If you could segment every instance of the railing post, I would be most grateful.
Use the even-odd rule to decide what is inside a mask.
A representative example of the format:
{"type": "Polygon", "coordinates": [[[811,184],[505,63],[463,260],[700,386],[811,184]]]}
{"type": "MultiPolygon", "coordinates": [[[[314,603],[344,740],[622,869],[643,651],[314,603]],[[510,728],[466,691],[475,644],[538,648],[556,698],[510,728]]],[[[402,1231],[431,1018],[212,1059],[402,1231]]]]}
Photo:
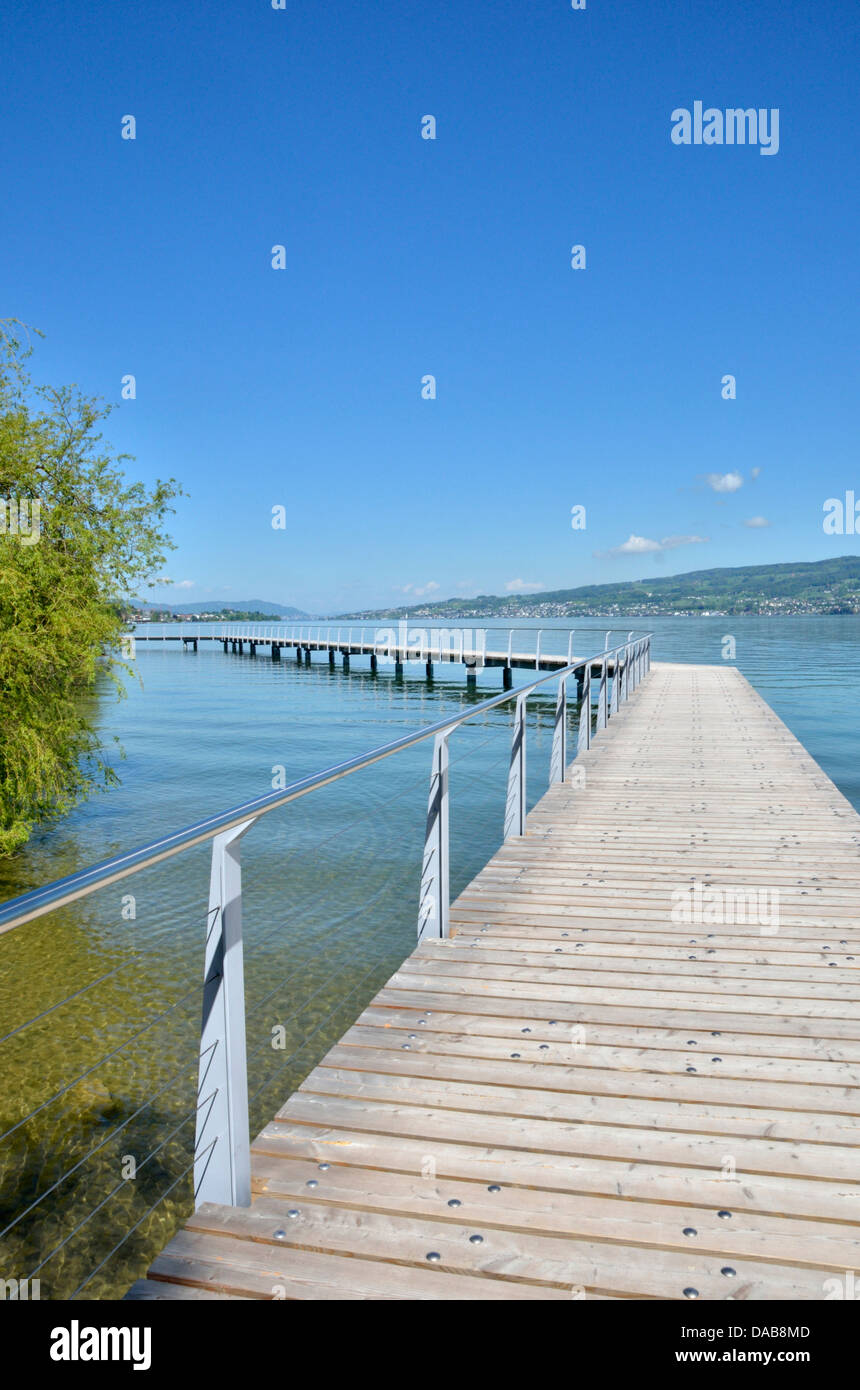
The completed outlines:
{"type": "Polygon", "coordinates": [[[591,747],[591,658],[589,658],[585,665],[583,677],[582,692],[579,715],[579,724],[577,738],[577,754],[591,747]]]}
{"type": "Polygon", "coordinates": [[[517,698],[509,770],[504,827],[504,839],[525,834],[526,806],[526,694],[519,694],[517,698]]]}
{"type": "Polygon", "coordinates": [[[216,836],[213,841],[204,971],[203,1008],[200,1045],[194,1169],[195,1208],[206,1202],[245,1207],[251,1202],[249,1129],[243,969],[240,838],[253,823],[252,819],[216,836]]]}
{"type": "Polygon", "coordinates": [[[572,650],[574,634],[574,630],[570,629],[569,636],[567,658],[567,665],[572,664],[572,650]]]}
{"type": "Polygon", "coordinates": [[[549,785],[565,781],[567,755],[567,676],[562,676],[559,680],[551,754],[549,785]]]}
{"type": "Polygon", "coordinates": [[[448,789],[449,769],[449,754],[448,745],[449,731],[435,735],[419,901],[418,940],[447,938],[449,934],[449,793],[448,789]]]}
{"type": "Polygon", "coordinates": [[[540,670],[540,652],[541,646],[542,630],[539,630],[537,635],[536,648],[535,669],[540,670]]]}
{"type": "Polygon", "coordinates": [[[596,726],[598,731],[606,728],[608,721],[608,662],[604,656],[601,665],[596,726]]]}

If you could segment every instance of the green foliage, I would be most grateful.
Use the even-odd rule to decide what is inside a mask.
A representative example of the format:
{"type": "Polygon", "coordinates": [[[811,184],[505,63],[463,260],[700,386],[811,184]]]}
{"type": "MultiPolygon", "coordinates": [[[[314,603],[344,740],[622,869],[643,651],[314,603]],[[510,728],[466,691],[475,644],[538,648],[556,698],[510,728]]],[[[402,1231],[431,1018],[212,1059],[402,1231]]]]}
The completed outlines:
{"type": "Polygon", "coordinates": [[[117,780],[105,761],[91,720],[96,679],[106,673],[121,694],[121,664],[116,655],[123,629],[119,605],[157,572],[171,544],[162,527],[179,489],[173,479],[157,482],[152,490],[126,480],[123,470],[128,455],[114,456],[98,429],[113,408],[70,387],[33,386],[25,365],[32,352],[25,329],[15,321],[0,322],[0,498],[6,503],[39,503],[36,538],[0,532],[0,854],[7,854],[25,842],[36,824],[64,813],[95,788],[117,780]]]}

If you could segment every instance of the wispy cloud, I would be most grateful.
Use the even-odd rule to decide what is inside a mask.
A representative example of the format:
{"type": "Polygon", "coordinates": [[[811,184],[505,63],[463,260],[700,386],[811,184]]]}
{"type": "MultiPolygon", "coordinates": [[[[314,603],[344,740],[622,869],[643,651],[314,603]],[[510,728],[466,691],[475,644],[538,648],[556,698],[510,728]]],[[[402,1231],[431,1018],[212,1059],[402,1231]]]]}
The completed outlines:
{"type": "Polygon", "coordinates": [[[507,582],[504,587],[507,593],[518,593],[522,594],[541,591],[546,586],[541,582],[532,582],[524,581],[521,577],[507,582]]]}
{"type": "Polygon", "coordinates": [[[437,591],[440,587],[439,583],[431,580],[425,584],[420,586],[413,583],[408,583],[402,586],[395,586],[395,590],[415,597],[422,597],[437,591]]]}
{"type": "Polygon", "coordinates": [[[749,528],[765,528],[771,525],[770,521],[766,518],[762,516],[755,516],[744,521],[744,525],[749,528]]]}
{"type": "Polygon", "coordinates": [[[605,552],[593,552],[595,558],[604,558],[625,555],[657,554],[690,544],[707,543],[709,538],[696,535],[682,536],[670,536],[657,540],[631,534],[627,541],[605,552]]]}
{"type": "Polygon", "coordinates": [[[704,475],[704,480],[711,489],[718,493],[734,493],[743,486],[743,477],[738,471],[731,471],[724,474],[716,473],[711,473],[704,475]]]}

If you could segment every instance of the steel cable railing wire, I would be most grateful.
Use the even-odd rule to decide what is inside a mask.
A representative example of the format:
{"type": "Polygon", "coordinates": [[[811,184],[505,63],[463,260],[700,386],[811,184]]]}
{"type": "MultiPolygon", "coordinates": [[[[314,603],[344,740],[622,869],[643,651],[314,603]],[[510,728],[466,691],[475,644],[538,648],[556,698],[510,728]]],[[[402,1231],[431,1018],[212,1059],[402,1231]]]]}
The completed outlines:
{"type": "Polygon", "coordinates": [[[132,964],[139,963],[139,956],[131,956],[128,960],[115,967],[104,975],[77,990],[25,1022],[19,1025],[0,1038],[0,1046],[31,1026],[47,1017],[58,1009],[87,993],[93,988],[107,981],[132,964]]]}
{"type": "MultiPolygon", "coordinates": [[[[380,965],[380,961],[374,961],[351,989],[337,1001],[333,1009],[299,1044],[290,1057],[279,1063],[281,1067],[287,1066],[306,1047],[309,1042],[358,990],[364,982],[380,965]]],[[[288,1019],[284,1021],[284,1025],[301,1014],[303,1010],[320,992],[332,983],[327,979],[312,995],[307,997],[288,1019]]],[[[249,1054],[247,1059],[248,1064],[270,1045],[270,1040],[266,1040],[249,1054]]],[[[249,1105],[255,1101],[269,1083],[274,1080],[274,1076],[265,1080],[249,1099],[249,1105]]],[[[503,757],[497,760],[486,772],[491,771],[509,761],[507,752],[503,757]]],[[[382,929],[374,928],[369,931],[368,936],[379,935],[382,929]]],[[[343,971],[333,978],[339,978],[343,971]]]]}
{"type": "MultiPolygon", "coordinates": [[[[352,924],[354,909],[348,909],[341,918],[327,919],[327,933],[323,951],[326,952],[333,936],[337,937],[352,924]],[[333,921],[335,927],[340,919],[343,923],[342,929],[332,933],[328,924],[333,921]]],[[[366,814],[356,817],[330,836],[314,844],[314,853],[357,827],[366,825],[367,819],[366,814]]],[[[374,809],[378,810],[390,805],[418,787],[427,785],[428,779],[424,775],[409,784],[399,792],[374,809]]],[[[253,946],[255,951],[272,939],[272,937],[283,931],[283,926],[279,923],[269,931],[253,941],[253,946]]],[[[481,748],[494,741],[492,736],[451,761],[451,767],[455,766],[481,748]]],[[[273,994],[277,992],[279,985],[261,1000],[254,1004],[248,1012],[249,1018],[273,994]]],[[[308,943],[307,951],[318,955],[319,951],[318,943],[314,941],[308,943]]],[[[299,972],[295,970],[283,980],[282,984],[299,972]]],[[[499,763],[494,763],[490,769],[485,769],[485,773],[492,770],[499,763]]],[[[303,905],[299,903],[297,909],[300,913],[303,905]]],[[[506,761],[507,755],[501,761],[506,761]]]]}
{"type": "MultiPolygon", "coordinates": [[[[350,909],[343,917],[343,926],[333,934],[327,929],[326,938],[321,954],[317,943],[311,942],[308,946],[308,952],[317,961],[328,954],[332,941],[332,935],[339,937],[354,924],[354,909],[350,909]]],[[[246,1012],[246,1018],[250,1018],[293,979],[300,974],[301,966],[292,970],[246,1012]]],[[[284,1022],[284,1026],[302,1012],[303,1008],[317,996],[322,988],[331,983],[327,980],[323,985],[304,1000],[284,1022]]],[[[507,751],[502,757],[496,760],[487,768],[482,769],[485,776],[510,760],[507,751]]],[[[387,889],[387,885],[382,885],[372,898],[362,903],[362,911],[377,901],[387,889]]],[[[363,822],[363,818],[358,818],[324,842],[328,843],[339,835],[363,822]]],[[[356,938],[356,946],[360,940],[380,935],[384,928],[371,928],[364,938],[356,938]]],[[[452,767],[475,752],[477,747],[466,751],[451,762],[452,767]]],[[[249,1061],[261,1051],[265,1043],[248,1056],[249,1061]]],[[[490,738],[481,742],[478,748],[483,747],[494,740],[490,738]]],[[[417,781],[397,795],[400,796],[418,784],[417,781]]],[[[302,959],[301,964],[306,964],[308,959],[308,954],[302,959]]],[[[269,933],[263,938],[263,942],[270,938],[273,933],[269,933]]],[[[392,797],[385,804],[389,804],[399,797],[392,797]]],[[[254,942],[255,950],[261,942],[254,942]]],[[[425,779],[421,779],[422,785],[425,779]]]]}
{"type": "MultiPolygon", "coordinates": [[[[73,1239],[103,1208],[116,1194],[135,1179],[124,1177],[42,1260],[32,1269],[26,1278],[31,1279],[73,1239]]],[[[199,1107],[196,1103],[184,1116],[174,1128],[136,1167],[136,1174],[167,1145],[191,1118],[195,1117],[199,1107]]],[[[176,1181],[180,1181],[193,1166],[194,1158],[176,1181]]],[[[176,1184],[173,1183],[167,1193],[163,1193],[154,1205],[158,1205],[176,1184]]],[[[123,1238],[123,1243],[131,1233],[129,1230],[123,1238]]],[[[88,1278],[93,1276],[95,1269],[88,1278]]]]}
{"type": "Polygon", "coordinates": [[[0,1231],[0,1239],[7,1235],[16,1225],[53,1193],[70,1177],[114,1139],[141,1114],[167,1091],[192,1067],[196,1070],[200,1059],[217,1046],[217,1041],[202,1053],[194,1057],[193,1061],[188,1061],[157,1091],[144,1102],[137,1110],[118,1125],[86,1154],[0,1231]]]}
{"type": "Polygon", "coordinates": [[[196,984],[186,993],[138,1030],[116,1048],[109,1052],[95,1063],[63,1086],[49,1098],[38,1105],[26,1116],[0,1135],[0,1142],[4,1141],[35,1117],[66,1094],[75,1086],[90,1076],[106,1063],[114,1058],[193,996],[199,1001],[200,993],[200,985],[196,984]]]}
{"type": "MultiPolygon", "coordinates": [[[[339,1000],[331,1011],[298,1046],[290,1056],[279,1065],[285,1068],[307,1046],[310,1041],[339,1011],[364,983],[374,970],[379,969],[379,962],[374,962],[356,983],[350,991],[339,1000]]],[[[268,1085],[272,1084],[276,1078],[274,1074],[265,1080],[249,1098],[249,1106],[255,1102],[268,1085]]]]}
{"type": "MultiPolygon", "coordinates": [[[[337,980],[344,973],[342,969],[332,977],[325,978],[319,986],[308,996],[301,1003],[282,1023],[282,1027],[300,1015],[309,1004],[323,991],[330,988],[333,980],[337,980]]],[[[249,1064],[267,1047],[271,1047],[271,1039],[266,1039],[246,1057],[249,1064]]],[[[370,928],[366,934],[366,938],[380,934],[381,928],[370,928]]],[[[351,959],[344,967],[344,971],[352,968],[351,959]]],[[[356,945],[363,939],[357,938],[356,945]]],[[[374,962],[375,967],[379,962],[374,962]]]]}
{"type": "MultiPolygon", "coordinates": [[[[140,965],[141,958],[139,955],[131,955],[129,959],[119,964],[111,970],[60,1000],[10,1031],[0,1038],[0,1046],[36,1023],[44,1019],[61,1007],[81,997],[97,986],[114,977],[123,970],[134,964],[140,965]]],[[[218,909],[210,909],[206,916],[212,916],[218,909]]]]}
{"type": "MultiPolygon", "coordinates": [[[[34,1109],[25,1117],[0,1135],[0,1144],[42,1111],[58,1100],[70,1090],[90,1076],[107,1062],[111,1060],[150,1029],[155,1026],[193,996],[199,997],[200,985],[194,985],[188,991],[116,1048],[106,1054],[97,1062],[78,1075],[34,1109]]],[[[209,909],[206,914],[207,918],[214,917],[219,909],[209,909]]]]}
{"type": "Polygon", "coordinates": [[[122,1247],[131,1236],[183,1180],[193,1168],[198,1156],[194,1157],[186,1167],[170,1185],[107,1254],[72,1292],[68,1297],[68,1301],[75,1299],[82,1290],[122,1247]]]}

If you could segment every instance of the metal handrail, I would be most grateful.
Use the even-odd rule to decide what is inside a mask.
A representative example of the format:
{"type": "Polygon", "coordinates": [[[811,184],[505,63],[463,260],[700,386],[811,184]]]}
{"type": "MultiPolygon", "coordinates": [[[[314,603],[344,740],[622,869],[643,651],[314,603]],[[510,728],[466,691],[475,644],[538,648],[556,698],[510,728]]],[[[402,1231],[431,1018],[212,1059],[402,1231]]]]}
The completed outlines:
{"type": "Polygon", "coordinates": [[[575,661],[561,670],[549,673],[515,690],[504,691],[471,707],[467,713],[449,717],[350,759],[298,780],[283,789],[245,802],[136,849],[116,856],[8,900],[0,906],[0,932],[4,932],[90,894],[105,885],[118,881],[208,840],[249,820],[254,820],[321,787],[432,737],[452,731],[458,725],[555,679],[565,679],[587,664],[608,659],[632,645],[626,642],[613,649],[575,661]]]}
{"type": "Polygon", "coordinates": [[[582,699],[576,753],[590,749],[592,737],[592,667],[600,667],[597,731],[604,729],[650,668],[650,633],[638,639],[570,662],[561,670],[541,676],[516,690],[505,690],[459,713],[291,784],[282,790],[246,802],[126,854],[120,855],[8,901],[0,909],[0,930],[11,929],[201,843],[213,840],[204,960],[202,1021],[199,1047],[194,1170],[195,1201],[247,1206],[251,1199],[248,1079],[243,961],[241,839],[262,815],[403,749],[434,738],[418,912],[418,940],[449,937],[449,737],[463,723],[511,700],[516,700],[504,819],[504,839],[526,834],[526,707],[529,694],[553,679],[558,681],[550,767],[550,785],[565,781],[567,760],[567,680],[578,671],[582,699]],[[611,703],[607,694],[609,659],[614,658],[611,703]]]}

